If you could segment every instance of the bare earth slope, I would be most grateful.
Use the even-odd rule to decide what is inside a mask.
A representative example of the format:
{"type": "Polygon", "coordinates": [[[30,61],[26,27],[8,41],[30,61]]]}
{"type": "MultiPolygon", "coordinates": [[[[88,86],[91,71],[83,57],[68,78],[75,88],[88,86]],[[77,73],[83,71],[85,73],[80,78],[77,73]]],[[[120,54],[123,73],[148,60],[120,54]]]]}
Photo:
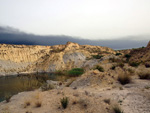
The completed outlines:
{"type": "MultiPolygon", "coordinates": [[[[69,42],[65,45],[47,46],[34,46],[20,45],[16,45],[0,44],[0,75],[5,75],[16,74],[26,72],[26,73],[35,72],[52,72],[58,70],[63,70],[70,69],[74,67],[84,67],[84,63],[85,64],[88,66],[90,66],[90,64],[86,63],[87,61],[86,59],[92,57],[90,56],[98,53],[101,54],[111,54],[116,52],[110,48],[97,46],[84,45],[80,45],[76,43],[69,42]]],[[[97,62],[92,62],[95,63],[97,62]]]]}

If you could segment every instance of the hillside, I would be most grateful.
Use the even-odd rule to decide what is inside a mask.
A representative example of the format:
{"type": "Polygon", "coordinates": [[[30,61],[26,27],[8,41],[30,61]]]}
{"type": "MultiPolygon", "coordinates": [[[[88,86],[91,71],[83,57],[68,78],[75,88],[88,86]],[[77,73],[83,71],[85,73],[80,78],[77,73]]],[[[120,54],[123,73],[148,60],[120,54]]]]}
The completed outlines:
{"type": "Polygon", "coordinates": [[[84,69],[83,75],[75,75],[73,78],[72,75],[67,74],[64,76],[69,76],[70,78],[66,80],[62,81],[57,81],[47,80],[40,88],[35,90],[22,92],[12,96],[8,97],[6,96],[5,101],[0,102],[0,112],[9,113],[64,113],[139,113],[143,112],[146,113],[150,113],[150,71],[149,59],[150,53],[149,49],[150,47],[150,42],[145,48],[141,48],[126,50],[114,51],[113,49],[105,47],[86,45],[80,45],[76,43],[69,42],[65,45],[47,46],[36,46],[14,45],[7,45],[5,44],[1,45],[1,52],[0,56],[1,60],[1,75],[26,73],[35,72],[54,72],[58,70],[66,72],[62,70],[67,70],[66,73],[70,69],[77,67],[80,69],[80,67],[84,69]],[[63,105],[67,103],[67,107],[64,109],[63,105]]]}
{"type": "Polygon", "coordinates": [[[86,45],[80,45],[76,43],[69,42],[65,45],[47,46],[38,46],[18,45],[0,44],[0,75],[7,75],[23,73],[40,72],[54,72],[57,70],[66,70],[70,69],[74,67],[87,67],[87,68],[94,65],[98,61],[94,61],[97,59],[93,59],[92,56],[93,55],[101,55],[106,56],[117,53],[112,49],[107,47],[96,46],[86,45]],[[86,59],[90,59],[91,57],[91,61],[86,59]]]}

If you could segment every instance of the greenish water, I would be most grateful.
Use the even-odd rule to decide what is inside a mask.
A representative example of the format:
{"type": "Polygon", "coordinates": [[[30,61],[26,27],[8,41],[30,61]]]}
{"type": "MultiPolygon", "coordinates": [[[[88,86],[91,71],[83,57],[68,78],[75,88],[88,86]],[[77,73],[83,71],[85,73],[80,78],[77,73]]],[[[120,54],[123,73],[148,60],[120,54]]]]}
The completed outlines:
{"type": "Polygon", "coordinates": [[[68,78],[67,76],[61,75],[57,75],[49,73],[45,73],[43,74],[34,74],[26,75],[14,76],[14,75],[12,76],[0,77],[0,102],[4,100],[6,95],[12,95],[16,94],[20,92],[33,90],[39,88],[42,84],[46,82],[46,80],[63,81],[67,80],[68,78]]]}

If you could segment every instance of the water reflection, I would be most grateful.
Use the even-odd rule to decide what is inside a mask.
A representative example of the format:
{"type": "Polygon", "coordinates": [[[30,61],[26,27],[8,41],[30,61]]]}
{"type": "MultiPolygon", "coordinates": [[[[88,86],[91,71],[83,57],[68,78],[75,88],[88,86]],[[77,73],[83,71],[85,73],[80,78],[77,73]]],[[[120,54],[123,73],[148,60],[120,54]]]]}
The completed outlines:
{"type": "Polygon", "coordinates": [[[57,75],[50,73],[39,73],[41,74],[37,73],[39,74],[22,75],[18,76],[12,76],[0,77],[0,101],[3,101],[5,97],[5,95],[11,95],[9,94],[13,95],[19,93],[17,92],[28,91],[33,90],[39,88],[42,84],[46,82],[46,80],[52,80],[61,81],[65,81],[68,77],[64,75],[57,75]]]}

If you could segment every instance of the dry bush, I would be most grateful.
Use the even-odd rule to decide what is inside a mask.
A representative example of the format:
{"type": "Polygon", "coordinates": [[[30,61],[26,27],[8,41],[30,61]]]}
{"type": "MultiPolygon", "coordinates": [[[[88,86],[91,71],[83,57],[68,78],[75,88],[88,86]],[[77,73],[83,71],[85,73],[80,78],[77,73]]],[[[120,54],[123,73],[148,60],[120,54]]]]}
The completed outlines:
{"type": "Polygon", "coordinates": [[[110,99],[104,99],[103,101],[108,104],[110,104],[110,99]]]}
{"type": "Polygon", "coordinates": [[[134,72],[136,71],[130,68],[128,68],[127,71],[132,74],[136,73],[134,72]]]}
{"type": "Polygon", "coordinates": [[[35,104],[36,109],[37,108],[42,106],[42,105],[41,101],[36,101],[35,104]]]}
{"type": "Polygon", "coordinates": [[[131,78],[129,74],[125,73],[121,73],[120,75],[119,73],[118,80],[122,85],[123,85],[127,84],[131,82],[131,78]]]}
{"type": "Polygon", "coordinates": [[[145,65],[146,68],[150,68],[150,62],[146,62],[145,65]]]}
{"type": "Polygon", "coordinates": [[[150,79],[150,71],[144,71],[144,70],[140,72],[139,71],[138,75],[140,79],[150,79]]]}
{"type": "Polygon", "coordinates": [[[24,108],[26,108],[26,107],[31,105],[31,102],[29,101],[25,101],[24,104],[24,108]]]}

